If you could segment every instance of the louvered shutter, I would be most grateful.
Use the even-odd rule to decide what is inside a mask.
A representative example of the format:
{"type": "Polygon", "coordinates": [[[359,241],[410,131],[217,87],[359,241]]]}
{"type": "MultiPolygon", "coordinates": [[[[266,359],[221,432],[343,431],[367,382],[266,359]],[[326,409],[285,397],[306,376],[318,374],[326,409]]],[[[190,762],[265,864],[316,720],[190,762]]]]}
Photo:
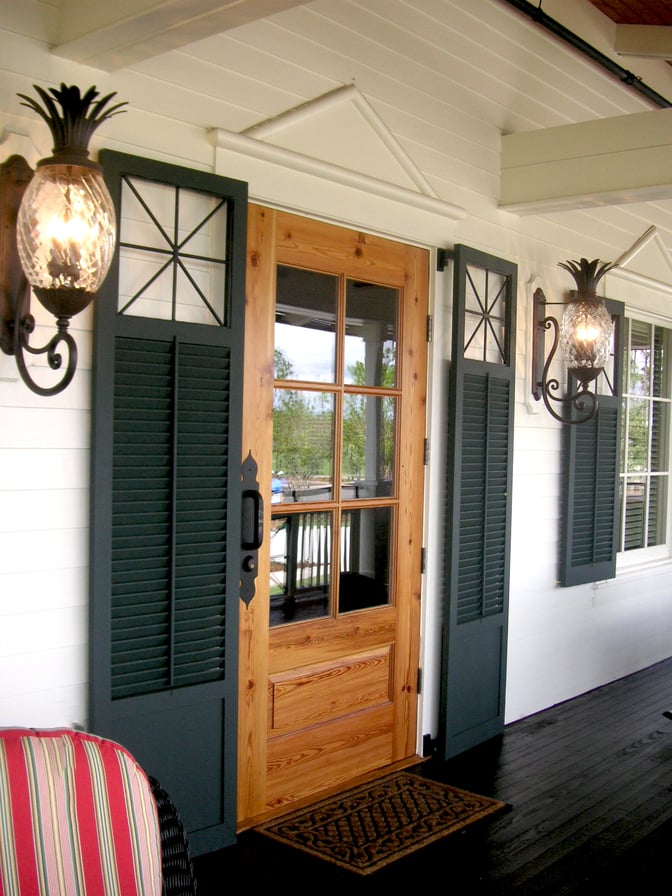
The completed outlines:
{"type": "Polygon", "coordinates": [[[607,301],[615,323],[615,338],[613,373],[599,397],[599,408],[596,417],[588,423],[564,425],[564,458],[562,530],[559,579],[562,586],[569,586],[613,578],[616,572],[616,558],[618,547],[619,513],[619,466],[621,447],[621,397],[624,308],[622,303],[607,301]]]}
{"type": "Polygon", "coordinates": [[[503,731],[507,640],[515,365],[515,314],[517,274],[516,265],[464,246],[454,247],[453,331],[448,414],[448,455],[446,461],[444,616],[442,658],[440,753],[445,760],[503,731]]]}
{"type": "Polygon", "coordinates": [[[245,286],[247,185],[227,178],[113,152],[100,153],[119,221],[119,244],[111,271],[95,306],[91,489],[90,727],[96,733],[124,744],[165,788],[180,811],[194,856],[235,842],[237,823],[237,650],[241,534],[242,392],[245,286]]]}

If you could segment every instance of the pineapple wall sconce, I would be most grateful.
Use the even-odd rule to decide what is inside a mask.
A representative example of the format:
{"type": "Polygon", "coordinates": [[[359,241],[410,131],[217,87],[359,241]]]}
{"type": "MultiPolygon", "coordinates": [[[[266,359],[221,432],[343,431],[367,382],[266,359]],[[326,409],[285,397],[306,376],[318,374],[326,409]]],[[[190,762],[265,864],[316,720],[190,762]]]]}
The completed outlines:
{"type": "Polygon", "coordinates": [[[532,394],[535,400],[542,400],[550,414],[563,424],[578,424],[588,422],[595,417],[599,404],[597,392],[589,388],[599,377],[608,362],[612,349],[614,327],[611,315],[606,307],[604,299],[597,296],[597,287],[603,276],[618,264],[582,258],[578,261],[559,262],[559,266],[568,271],[575,281],[576,290],[571,290],[560,323],[555,317],[547,315],[548,302],[541,288],[536,289],[533,298],[533,326],[532,394]],[[558,346],[571,376],[567,379],[573,386],[566,395],[562,395],[559,380],[549,374],[558,346]],[[545,357],[546,333],[549,329],[554,336],[549,354],[545,357]],[[561,412],[557,411],[553,405],[559,405],[561,412]]]}
{"type": "Polygon", "coordinates": [[[49,127],[53,140],[53,155],[38,162],[34,173],[23,157],[14,154],[0,168],[0,347],[6,354],[14,356],[21,378],[32,391],[43,396],[52,396],[64,390],[71,383],[77,364],[77,346],[68,328],[71,318],[86,308],[98,291],[108,271],[115,247],[116,225],[114,206],[104,181],[101,166],[89,159],[88,141],[98,126],[120,112],[126,103],[109,104],[115,93],[101,98],[94,86],[82,94],[78,87],[61,84],[61,89],[34,87],[43,103],[19,93],[23,105],[40,115],[49,127]],[[30,342],[36,322],[30,311],[31,292],[56,319],[56,332],[44,346],[36,347],[30,342]],[[29,355],[45,355],[49,368],[60,373],[58,381],[50,385],[39,384],[31,377],[27,362],[29,355]]]}

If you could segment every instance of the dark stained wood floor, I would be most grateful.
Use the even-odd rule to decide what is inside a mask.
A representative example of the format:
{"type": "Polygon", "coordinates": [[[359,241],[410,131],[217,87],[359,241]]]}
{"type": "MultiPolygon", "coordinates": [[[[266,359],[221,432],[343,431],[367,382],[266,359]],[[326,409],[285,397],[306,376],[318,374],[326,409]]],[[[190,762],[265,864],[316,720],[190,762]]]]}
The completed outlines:
{"type": "Polygon", "coordinates": [[[507,726],[502,736],[443,764],[428,761],[421,766],[422,774],[507,802],[510,810],[449,836],[364,878],[280,845],[252,831],[241,834],[235,846],[194,860],[201,896],[230,892],[234,877],[237,889],[319,894],[399,891],[415,895],[420,888],[452,893],[544,895],[645,892],[648,885],[668,893],[672,879],[672,721],[662,714],[672,708],[672,662],[672,658],[635,674],[507,726]]]}

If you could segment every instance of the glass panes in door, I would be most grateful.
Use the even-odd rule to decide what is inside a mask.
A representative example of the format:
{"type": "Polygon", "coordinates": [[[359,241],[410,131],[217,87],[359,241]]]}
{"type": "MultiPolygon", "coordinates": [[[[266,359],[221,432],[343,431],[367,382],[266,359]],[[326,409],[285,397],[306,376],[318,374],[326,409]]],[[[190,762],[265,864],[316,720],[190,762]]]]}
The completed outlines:
{"type": "Polygon", "coordinates": [[[398,388],[398,327],[400,292],[397,288],[279,264],[276,283],[273,426],[273,477],[269,486],[272,509],[271,552],[271,626],[282,625],[383,605],[391,601],[389,544],[393,541],[396,509],[395,462],[400,392],[398,388]]]}
{"type": "Polygon", "coordinates": [[[346,393],[343,402],[343,414],[341,495],[344,500],[380,497],[388,497],[392,494],[394,474],[394,458],[396,427],[396,397],[355,393],[346,393]]]}
{"type": "Polygon", "coordinates": [[[344,383],[356,385],[393,388],[396,384],[398,290],[385,286],[357,281],[347,280],[346,301],[344,383]]]}
{"type": "Polygon", "coordinates": [[[274,362],[276,379],[334,383],[335,379],[336,320],[339,278],[333,275],[279,265],[277,271],[275,327],[275,357],[274,362]]]}
{"type": "Polygon", "coordinates": [[[372,508],[343,510],[342,515],[338,610],[343,613],[371,607],[386,605],[390,599],[390,549],[392,530],[392,510],[389,506],[372,508]]]}
{"type": "Polygon", "coordinates": [[[334,462],[333,450],[334,434],[334,406],[336,397],[334,393],[309,389],[299,389],[276,388],[274,392],[273,413],[274,448],[273,455],[274,467],[271,485],[271,504],[281,503],[286,504],[313,501],[330,501],[333,496],[334,462]]]}

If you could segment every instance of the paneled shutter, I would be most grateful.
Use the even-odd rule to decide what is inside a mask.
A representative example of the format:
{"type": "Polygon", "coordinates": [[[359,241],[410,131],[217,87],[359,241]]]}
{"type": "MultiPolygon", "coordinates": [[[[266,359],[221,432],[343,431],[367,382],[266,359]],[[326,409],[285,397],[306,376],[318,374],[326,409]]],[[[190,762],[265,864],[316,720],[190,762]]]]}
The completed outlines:
{"type": "Polygon", "coordinates": [[[615,577],[619,526],[619,471],[621,447],[622,372],[623,354],[624,304],[608,300],[607,305],[615,322],[615,337],[612,375],[602,387],[599,397],[599,407],[596,417],[587,423],[564,425],[564,472],[562,492],[562,532],[559,581],[562,586],[569,586],[608,579],[615,577]]]}
{"type": "Polygon", "coordinates": [[[449,386],[448,431],[448,455],[446,462],[445,558],[440,753],[445,760],[503,731],[507,640],[515,365],[515,311],[518,268],[509,262],[458,244],[454,250],[453,333],[449,386]]]}
{"type": "Polygon", "coordinates": [[[168,792],[183,818],[194,856],[235,842],[237,823],[237,649],[241,530],[241,455],[247,187],[240,181],[107,151],[100,156],[116,209],[120,235],[114,264],[96,306],[92,416],[91,511],[90,728],[125,745],[168,792]]]}

